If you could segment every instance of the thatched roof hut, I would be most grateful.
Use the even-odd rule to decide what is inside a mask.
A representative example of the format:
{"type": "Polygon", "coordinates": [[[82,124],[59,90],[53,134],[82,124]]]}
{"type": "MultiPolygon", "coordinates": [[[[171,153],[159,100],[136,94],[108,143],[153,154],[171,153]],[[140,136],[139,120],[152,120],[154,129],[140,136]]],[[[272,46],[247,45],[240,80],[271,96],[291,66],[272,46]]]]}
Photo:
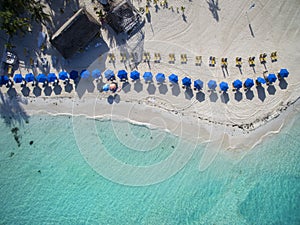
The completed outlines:
{"type": "Polygon", "coordinates": [[[79,10],[67,21],[54,33],[50,40],[53,46],[61,53],[64,58],[68,58],[75,54],[79,50],[85,47],[100,31],[100,25],[95,18],[90,15],[84,8],[79,10]]]}

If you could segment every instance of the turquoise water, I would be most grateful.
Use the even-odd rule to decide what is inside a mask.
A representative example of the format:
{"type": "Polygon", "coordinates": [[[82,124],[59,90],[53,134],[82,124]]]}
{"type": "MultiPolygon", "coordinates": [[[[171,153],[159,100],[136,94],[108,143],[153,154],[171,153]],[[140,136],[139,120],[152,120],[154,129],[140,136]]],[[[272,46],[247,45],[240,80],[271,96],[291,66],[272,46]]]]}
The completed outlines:
{"type": "Polygon", "coordinates": [[[300,114],[279,134],[268,139],[247,154],[241,160],[237,160],[228,153],[219,154],[212,164],[203,172],[198,171],[199,163],[205,149],[205,144],[194,146],[162,131],[151,130],[143,126],[134,125],[124,122],[92,120],[82,117],[34,115],[21,124],[9,125],[0,119],[0,134],[1,138],[0,153],[0,224],[173,224],[300,224],[300,169],[299,165],[300,151],[300,114]],[[162,163],[179,152],[187,152],[191,156],[183,159],[180,155],[177,164],[162,165],[162,163]],[[103,154],[97,153],[102,149],[120,163],[118,167],[107,161],[103,154]],[[159,165],[152,173],[147,170],[141,179],[139,171],[148,166],[152,169],[151,165],[159,165]],[[139,185],[124,185],[128,179],[132,183],[140,181],[139,185]],[[130,173],[126,169],[128,165],[134,165],[130,173]],[[152,184],[146,184],[147,180],[151,180],[152,184]],[[19,129],[12,132],[13,126],[19,129]],[[164,177],[170,171],[170,176],[164,177]],[[85,153],[91,151],[90,155],[85,153]],[[98,140],[96,144],[93,140],[98,140]],[[102,175],[99,171],[104,171],[102,175]]]}

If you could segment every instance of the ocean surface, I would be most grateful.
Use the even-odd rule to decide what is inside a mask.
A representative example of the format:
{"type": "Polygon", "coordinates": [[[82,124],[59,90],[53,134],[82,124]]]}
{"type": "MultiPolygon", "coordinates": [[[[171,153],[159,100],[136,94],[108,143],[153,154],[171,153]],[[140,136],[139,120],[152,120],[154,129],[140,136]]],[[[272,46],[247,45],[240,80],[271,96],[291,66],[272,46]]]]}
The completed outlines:
{"type": "Polygon", "coordinates": [[[229,152],[221,151],[209,167],[203,171],[199,171],[199,163],[207,145],[189,143],[164,131],[152,130],[144,126],[115,121],[89,119],[82,117],[39,115],[32,116],[23,121],[12,121],[0,118],[0,224],[153,224],[295,224],[300,224],[300,114],[298,114],[283,129],[280,133],[272,136],[241,157],[229,152]]]}

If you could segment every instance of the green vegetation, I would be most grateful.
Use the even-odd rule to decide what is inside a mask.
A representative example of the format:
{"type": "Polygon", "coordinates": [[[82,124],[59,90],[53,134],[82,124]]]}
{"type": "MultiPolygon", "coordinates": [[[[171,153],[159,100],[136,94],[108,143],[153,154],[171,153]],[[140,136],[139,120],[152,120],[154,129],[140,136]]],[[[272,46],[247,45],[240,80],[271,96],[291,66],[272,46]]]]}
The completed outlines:
{"type": "Polygon", "coordinates": [[[0,28],[3,30],[11,37],[15,35],[19,32],[23,34],[31,30],[31,24],[33,21],[44,24],[48,21],[50,21],[50,16],[46,13],[44,11],[45,6],[41,2],[40,0],[0,0],[0,28]]]}

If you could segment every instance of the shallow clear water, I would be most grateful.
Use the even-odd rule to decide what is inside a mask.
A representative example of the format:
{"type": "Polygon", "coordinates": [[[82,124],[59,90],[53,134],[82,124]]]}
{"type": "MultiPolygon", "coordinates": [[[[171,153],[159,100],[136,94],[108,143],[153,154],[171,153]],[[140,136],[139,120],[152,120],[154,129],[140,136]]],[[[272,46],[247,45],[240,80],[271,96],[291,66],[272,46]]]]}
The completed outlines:
{"type": "Polygon", "coordinates": [[[162,131],[151,130],[143,126],[134,125],[124,122],[92,120],[83,117],[55,116],[31,116],[28,123],[19,124],[17,133],[20,143],[19,147],[9,126],[1,119],[0,172],[0,224],[7,224],[173,224],[300,224],[300,169],[299,165],[300,151],[300,114],[296,117],[291,125],[278,134],[266,140],[239,160],[228,153],[221,153],[205,171],[199,172],[199,162],[205,149],[205,144],[196,146],[162,131]],[[107,155],[116,160],[119,164],[107,161],[107,155]],[[176,163],[162,164],[173,157],[176,163]],[[177,152],[186,153],[189,157],[184,157],[177,152]],[[127,165],[133,165],[128,170],[127,165]],[[103,149],[108,155],[103,154],[103,149]]]}

